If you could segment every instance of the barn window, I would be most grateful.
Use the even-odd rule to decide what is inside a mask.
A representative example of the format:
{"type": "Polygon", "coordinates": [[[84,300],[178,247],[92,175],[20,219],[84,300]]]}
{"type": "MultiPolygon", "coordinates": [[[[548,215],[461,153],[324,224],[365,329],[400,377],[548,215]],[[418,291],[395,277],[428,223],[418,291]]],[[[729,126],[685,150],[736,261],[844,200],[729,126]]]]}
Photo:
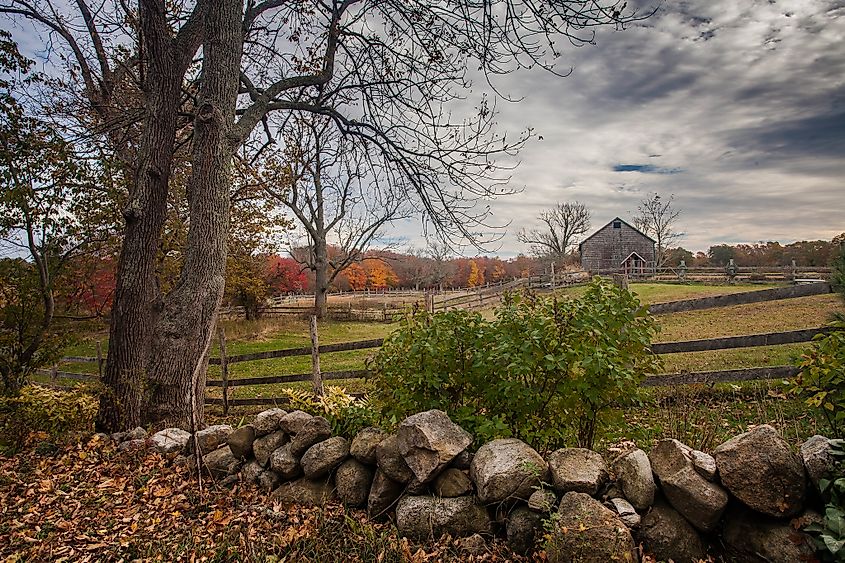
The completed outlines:
{"type": "Polygon", "coordinates": [[[614,221],[613,224],[613,228],[616,229],[621,229],[621,221],[614,221]]]}

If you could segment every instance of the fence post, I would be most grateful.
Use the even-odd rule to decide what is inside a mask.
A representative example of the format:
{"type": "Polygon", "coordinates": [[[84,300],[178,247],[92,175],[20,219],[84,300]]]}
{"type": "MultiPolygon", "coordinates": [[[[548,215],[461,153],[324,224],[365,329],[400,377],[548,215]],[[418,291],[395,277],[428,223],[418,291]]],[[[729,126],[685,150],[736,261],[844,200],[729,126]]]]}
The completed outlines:
{"type": "Polygon", "coordinates": [[[323,383],[320,369],[319,356],[319,348],[317,328],[317,317],[313,314],[310,319],[310,335],[312,347],[312,385],[314,394],[318,397],[323,395],[323,383]]]}
{"type": "Polygon", "coordinates": [[[226,348],[226,343],[224,327],[221,325],[218,330],[220,354],[223,397],[223,414],[227,416],[229,408],[228,385],[228,368],[226,348]]]}
{"type": "Polygon", "coordinates": [[[103,364],[102,345],[101,341],[97,340],[96,343],[96,355],[97,359],[98,375],[101,380],[103,376],[103,364]]]}
{"type": "Polygon", "coordinates": [[[789,281],[793,282],[794,283],[797,278],[797,267],[796,260],[792,258],[791,263],[791,277],[789,281]]]}
{"type": "Polygon", "coordinates": [[[55,365],[51,367],[50,372],[50,377],[51,383],[52,385],[56,385],[57,377],[57,366],[55,365]]]}

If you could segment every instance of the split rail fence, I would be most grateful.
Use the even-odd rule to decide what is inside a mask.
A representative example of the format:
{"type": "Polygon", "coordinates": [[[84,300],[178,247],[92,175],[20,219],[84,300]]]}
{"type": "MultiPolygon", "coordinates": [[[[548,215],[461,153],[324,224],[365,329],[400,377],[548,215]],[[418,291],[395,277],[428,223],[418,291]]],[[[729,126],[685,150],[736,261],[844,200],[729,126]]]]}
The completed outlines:
{"type": "MultiPolygon", "coordinates": [[[[222,388],[222,397],[207,397],[206,404],[221,404],[226,412],[230,406],[284,404],[288,399],[283,397],[229,398],[235,387],[272,385],[311,381],[316,386],[324,381],[366,378],[370,373],[364,369],[323,372],[319,371],[319,356],[326,354],[358,350],[375,349],[382,346],[383,338],[351,342],[319,345],[316,340],[316,332],[312,331],[313,346],[234,355],[226,355],[225,337],[221,337],[220,356],[210,358],[209,364],[221,366],[222,379],[208,379],[207,387],[222,388]],[[231,368],[234,364],[297,356],[312,356],[312,367],[316,360],[317,366],[312,372],[243,378],[231,378],[231,368]]],[[[650,306],[650,312],[656,315],[716,308],[828,294],[832,291],[829,283],[809,284],[654,304],[650,306]]],[[[675,342],[654,343],[651,348],[657,355],[734,349],[810,342],[816,335],[829,333],[830,327],[819,327],[800,330],[675,342]]],[[[717,383],[792,378],[800,371],[795,366],[775,366],[700,372],[675,373],[649,377],[641,384],[646,387],[669,386],[688,384],[717,383]]],[[[58,379],[89,381],[99,379],[98,375],[63,372],[54,367],[41,373],[49,374],[54,387],[58,379]]],[[[65,357],[64,362],[97,363],[101,375],[104,359],[100,352],[97,357],[65,357]]]]}

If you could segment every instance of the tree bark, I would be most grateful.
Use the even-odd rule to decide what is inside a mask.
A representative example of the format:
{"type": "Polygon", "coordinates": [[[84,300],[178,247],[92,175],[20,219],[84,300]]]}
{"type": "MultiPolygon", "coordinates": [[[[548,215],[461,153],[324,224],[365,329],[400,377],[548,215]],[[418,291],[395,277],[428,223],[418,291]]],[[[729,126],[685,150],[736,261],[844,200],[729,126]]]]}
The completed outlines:
{"type": "Polygon", "coordinates": [[[242,3],[234,0],[221,0],[206,15],[203,65],[194,128],[194,145],[189,193],[190,223],[184,261],[179,281],[164,301],[164,306],[153,335],[153,349],[149,369],[150,391],[145,411],[146,423],[164,422],[184,428],[190,428],[192,415],[202,423],[207,361],[225,285],[226,251],[234,143],[229,137],[234,122],[242,47],[241,23],[242,3]]]}
{"type": "Polygon", "coordinates": [[[319,241],[315,241],[314,247],[315,253],[315,291],[314,314],[319,319],[325,318],[327,314],[327,295],[329,280],[329,266],[327,254],[327,248],[324,237],[319,241]]]}
{"type": "Polygon", "coordinates": [[[180,88],[183,77],[169,53],[154,52],[150,54],[147,79],[149,90],[146,100],[146,114],[143,137],[129,203],[124,212],[126,223],[124,239],[118,264],[115,295],[111,315],[108,356],[103,381],[105,389],[101,395],[96,427],[102,431],[114,432],[138,426],[141,422],[141,390],[148,359],[150,338],[159,302],[159,295],[155,274],[156,255],[166,215],[168,187],[175,144],[180,88]]]}

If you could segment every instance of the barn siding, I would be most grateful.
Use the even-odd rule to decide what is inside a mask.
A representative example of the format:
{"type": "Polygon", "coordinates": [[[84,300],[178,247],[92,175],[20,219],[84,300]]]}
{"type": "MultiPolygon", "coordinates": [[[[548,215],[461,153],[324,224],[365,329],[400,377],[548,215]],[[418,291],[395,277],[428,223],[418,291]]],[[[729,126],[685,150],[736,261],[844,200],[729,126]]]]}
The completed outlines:
{"type": "Polygon", "coordinates": [[[623,221],[619,229],[613,229],[613,221],[619,221],[618,217],[600,229],[580,245],[582,269],[593,272],[602,271],[621,271],[621,264],[632,252],[636,252],[652,266],[655,260],[655,253],[654,242],[649,238],[623,221]]]}

